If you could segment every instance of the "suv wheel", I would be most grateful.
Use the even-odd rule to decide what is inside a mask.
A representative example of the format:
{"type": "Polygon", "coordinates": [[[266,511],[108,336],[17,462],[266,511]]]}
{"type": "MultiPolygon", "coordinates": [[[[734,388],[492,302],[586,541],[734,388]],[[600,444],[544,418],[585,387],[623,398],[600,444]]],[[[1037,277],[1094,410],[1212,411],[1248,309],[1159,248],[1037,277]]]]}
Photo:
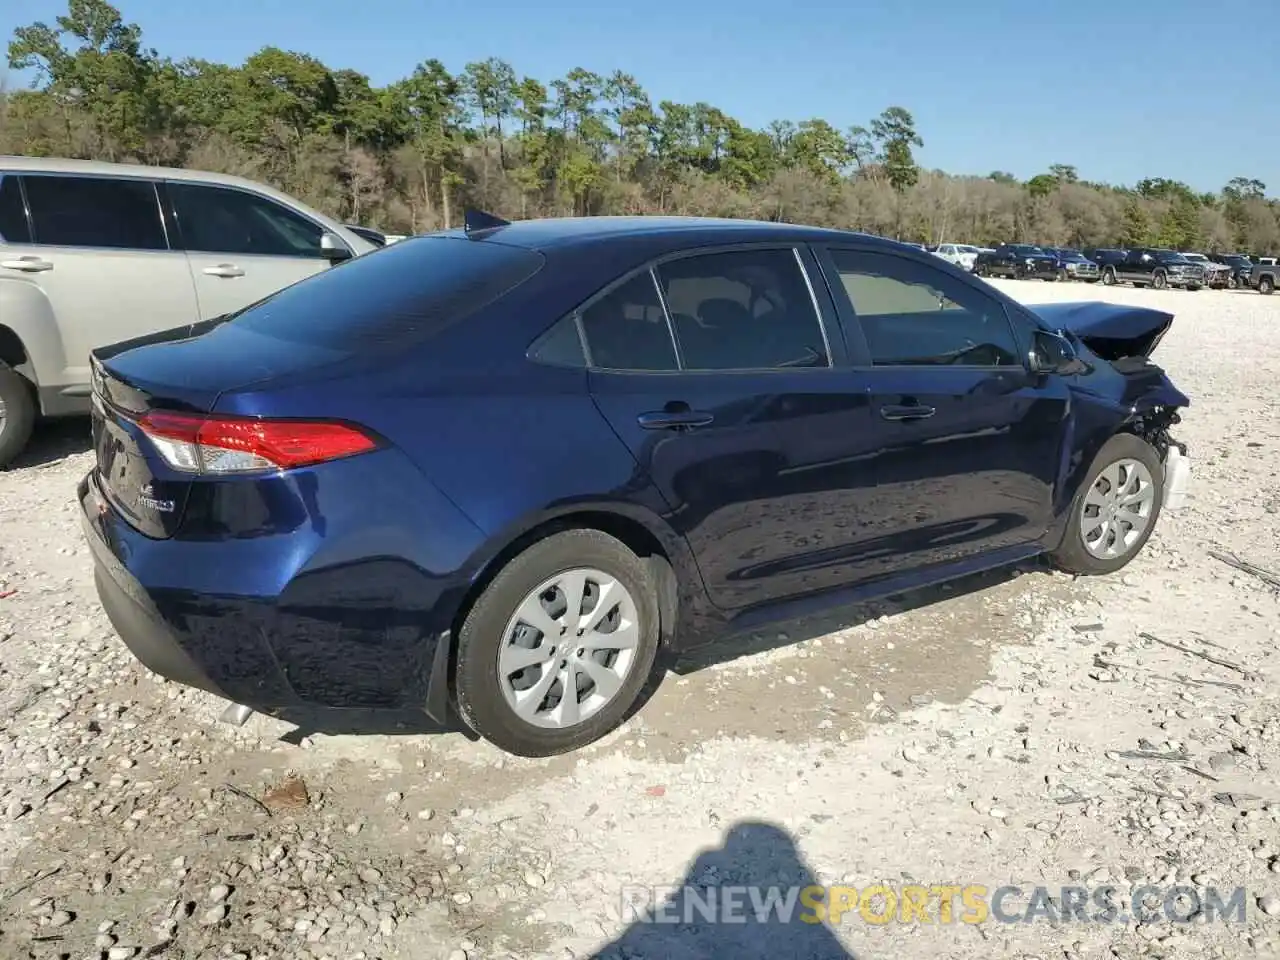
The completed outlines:
{"type": "Polygon", "coordinates": [[[1116,282],[1116,274],[1113,267],[1107,266],[1103,271],[1101,280],[1104,285],[1114,285],[1116,282]]]}
{"type": "Polygon", "coordinates": [[[1153,286],[1155,289],[1162,290],[1166,288],[1168,284],[1167,277],[1163,270],[1157,270],[1153,276],[1153,286]]]}
{"type": "Polygon", "coordinates": [[[504,567],[476,601],[458,634],[456,695],[460,716],[476,733],[510,753],[533,758],[571,751],[599,739],[620,724],[635,704],[649,676],[659,645],[659,612],[656,588],[647,565],[620,541],[598,530],[580,529],[561,532],[536,542],[504,567]]]}
{"type": "Polygon", "coordinates": [[[1263,275],[1258,282],[1258,291],[1263,294],[1268,295],[1273,294],[1275,287],[1275,282],[1272,277],[1263,275]]]}
{"type": "Polygon", "coordinates": [[[1067,572],[1085,575],[1108,574],[1120,569],[1135,557],[1152,533],[1160,512],[1163,496],[1164,468],[1154,448],[1135,435],[1123,433],[1113,437],[1102,446],[1075,498],[1062,542],[1050,556],[1054,563],[1067,572]]]}
{"type": "Polygon", "coordinates": [[[0,468],[5,467],[24,449],[32,433],[36,414],[36,405],[32,390],[25,379],[0,361],[0,468]]]}

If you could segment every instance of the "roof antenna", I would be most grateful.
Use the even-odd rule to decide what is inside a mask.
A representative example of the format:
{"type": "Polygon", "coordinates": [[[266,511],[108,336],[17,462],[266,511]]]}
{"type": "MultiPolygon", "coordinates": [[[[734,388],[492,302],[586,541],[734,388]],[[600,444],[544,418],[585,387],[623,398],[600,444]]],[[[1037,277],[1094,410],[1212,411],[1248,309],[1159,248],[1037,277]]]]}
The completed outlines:
{"type": "Polygon", "coordinates": [[[469,238],[483,233],[487,233],[510,225],[509,221],[483,211],[468,208],[464,212],[464,232],[469,238]]]}

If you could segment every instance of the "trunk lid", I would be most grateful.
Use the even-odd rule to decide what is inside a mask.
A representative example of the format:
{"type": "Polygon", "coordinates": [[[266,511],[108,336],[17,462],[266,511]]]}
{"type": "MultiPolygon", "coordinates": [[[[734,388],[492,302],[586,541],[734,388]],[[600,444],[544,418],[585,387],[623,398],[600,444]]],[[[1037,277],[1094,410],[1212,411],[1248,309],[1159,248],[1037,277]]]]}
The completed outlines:
{"type": "Polygon", "coordinates": [[[93,390],[92,431],[100,491],[126,522],[149,537],[166,539],[177,531],[194,484],[209,481],[169,468],[137,421],[150,411],[209,413],[224,392],[256,382],[319,369],[345,358],[344,352],[276,339],[231,325],[212,322],[167,330],[97,350],[90,359],[93,390]]]}
{"type": "Polygon", "coordinates": [[[1070,331],[1100,358],[1113,362],[1131,359],[1145,359],[1151,355],[1172,324],[1174,315],[1151,308],[1099,302],[1038,304],[1029,308],[1053,328],[1070,331]]]}

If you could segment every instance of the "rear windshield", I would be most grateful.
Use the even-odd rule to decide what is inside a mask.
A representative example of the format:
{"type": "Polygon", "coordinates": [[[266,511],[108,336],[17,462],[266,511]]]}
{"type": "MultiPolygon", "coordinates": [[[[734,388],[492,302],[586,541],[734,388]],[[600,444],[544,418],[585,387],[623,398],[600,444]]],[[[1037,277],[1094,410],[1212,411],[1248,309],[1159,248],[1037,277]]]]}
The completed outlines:
{"type": "Polygon", "coordinates": [[[421,236],[398,242],[329,268],[245,309],[229,322],[271,337],[355,353],[423,340],[490,303],[533,276],[545,262],[541,253],[498,243],[443,236],[421,236]]]}

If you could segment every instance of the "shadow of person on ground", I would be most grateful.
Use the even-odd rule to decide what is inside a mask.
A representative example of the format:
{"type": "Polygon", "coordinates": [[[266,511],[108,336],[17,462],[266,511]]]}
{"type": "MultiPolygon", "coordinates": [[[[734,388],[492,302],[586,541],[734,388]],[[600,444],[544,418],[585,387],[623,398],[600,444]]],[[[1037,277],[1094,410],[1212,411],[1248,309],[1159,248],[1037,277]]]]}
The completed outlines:
{"type": "Polygon", "coordinates": [[[824,922],[812,922],[816,915],[801,901],[801,890],[818,882],[788,834],[776,825],[761,821],[742,821],[731,828],[721,847],[700,853],[674,891],[655,891],[651,898],[640,890],[624,890],[623,920],[632,923],[617,939],[591,956],[599,960],[627,960],[638,957],[672,960],[739,960],[787,958],[791,960],[856,960],[824,922]]]}

